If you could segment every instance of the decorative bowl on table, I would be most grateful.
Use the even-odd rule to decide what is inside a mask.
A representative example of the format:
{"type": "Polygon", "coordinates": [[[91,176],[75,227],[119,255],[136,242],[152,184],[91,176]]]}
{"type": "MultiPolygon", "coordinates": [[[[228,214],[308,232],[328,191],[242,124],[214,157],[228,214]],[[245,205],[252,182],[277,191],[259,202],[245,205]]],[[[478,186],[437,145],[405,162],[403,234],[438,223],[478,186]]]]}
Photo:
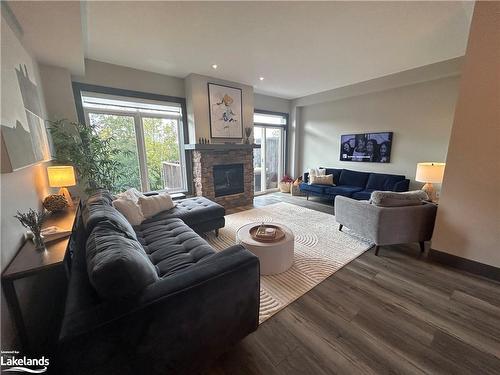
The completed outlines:
{"type": "Polygon", "coordinates": [[[285,233],[279,226],[270,224],[259,224],[261,225],[256,225],[250,229],[250,235],[253,240],[260,242],[277,242],[281,240],[285,237],[285,233]]]}

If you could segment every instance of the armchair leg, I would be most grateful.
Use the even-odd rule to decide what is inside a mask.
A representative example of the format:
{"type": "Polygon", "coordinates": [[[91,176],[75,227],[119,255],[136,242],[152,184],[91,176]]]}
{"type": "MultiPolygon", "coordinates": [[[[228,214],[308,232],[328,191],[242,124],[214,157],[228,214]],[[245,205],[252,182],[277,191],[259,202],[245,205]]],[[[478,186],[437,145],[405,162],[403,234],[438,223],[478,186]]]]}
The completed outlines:
{"type": "Polygon", "coordinates": [[[375,247],[375,255],[378,256],[379,251],[379,247],[377,244],[375,247]]]}
{"type": "Polygon", "coordinates": [[[419,242],[420,248],[421,253],[424,253],[425,249],[425,242],[423,241],[421,241],[419,242]]]}
{"type": "Polygon", "coordinates": [[[341,231],[342,231],[343,225],[341,224],[339,224],[339,226],[338,230],[341,231]]]}
{"type": "Polygon", "coordinates": [[[218,237],[219,235],[219,229],[215,229],[215,236],[218,237]]]}

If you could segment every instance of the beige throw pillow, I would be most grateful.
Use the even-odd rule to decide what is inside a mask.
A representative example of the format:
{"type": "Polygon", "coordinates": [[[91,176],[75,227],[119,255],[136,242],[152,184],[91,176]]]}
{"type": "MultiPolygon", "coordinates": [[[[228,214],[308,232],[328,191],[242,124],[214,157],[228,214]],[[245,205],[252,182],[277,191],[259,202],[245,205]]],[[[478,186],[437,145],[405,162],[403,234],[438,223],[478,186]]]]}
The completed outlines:
{"type": "Polygon", "coordinates": [[[311,184],[331,185],[335,186],[333,179],[333,174],[329,174],[331,175],[321,176],[316,175],[311,177],[311,184]]]}
{"type": "Polygon", "coordinates": [[[139,197],[138,203],[145,218],[150,218],[163,211],[169,210],[175,206],[171,197],[168,193],[161,193],[157,195],[139,197]]]}
{"type": "Polygon", "coordinates": [[[117,198],[112,203],[114,208],[116,208],[127,220],[132,225],[139,225],[144,219],[143,214],[139,205],[131,199],[127,198],[117,198]]]}
{"type": "Polygon", "coordinates": [[[123,192],[116,195],[117,198],[126,199],[132,200],[133,202],[137,203],[139,198],[139,197],[143,197],[145,196],[141,192],[134,188],[131,188],[123,192]]]}
{"type": "Polygon", "coordinates": [[[309,175],[308,184],[312,184],[312,178],[315,176],[325,176],[326,172],[326,169],[322,168],[310,168],[309,171],[309,175]]]}

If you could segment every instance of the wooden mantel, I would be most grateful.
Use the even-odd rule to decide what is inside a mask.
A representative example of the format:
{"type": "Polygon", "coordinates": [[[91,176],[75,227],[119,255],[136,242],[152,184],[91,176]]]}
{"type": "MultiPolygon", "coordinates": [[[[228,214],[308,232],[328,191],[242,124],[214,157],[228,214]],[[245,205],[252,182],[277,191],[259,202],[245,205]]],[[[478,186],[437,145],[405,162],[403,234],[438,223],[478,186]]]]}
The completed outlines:
{"type": "Polygon", "coordinates": [[[223,144],[217,144],[214,143],[210,144],[185,144],[184,146],[185,150],[201,150],[199,151],[205,150],[210,151],[208,150],[216,151],[239,150],[259,148],[262,146],[259,144],[231,144],[227,143],[223,144]]]}

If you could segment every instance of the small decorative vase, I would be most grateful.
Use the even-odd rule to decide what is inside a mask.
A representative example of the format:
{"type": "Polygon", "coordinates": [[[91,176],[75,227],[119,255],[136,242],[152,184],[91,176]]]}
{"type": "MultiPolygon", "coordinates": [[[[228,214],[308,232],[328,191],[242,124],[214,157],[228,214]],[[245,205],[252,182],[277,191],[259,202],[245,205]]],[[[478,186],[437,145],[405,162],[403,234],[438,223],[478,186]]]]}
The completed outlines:
{"type": "Polygon", "coordinates": [[[38,250],[44,250],[45,248],[44,237],[40,234],[37,235],[33,234],[32,240],[35,246],[35,249],[38,250]]]}

